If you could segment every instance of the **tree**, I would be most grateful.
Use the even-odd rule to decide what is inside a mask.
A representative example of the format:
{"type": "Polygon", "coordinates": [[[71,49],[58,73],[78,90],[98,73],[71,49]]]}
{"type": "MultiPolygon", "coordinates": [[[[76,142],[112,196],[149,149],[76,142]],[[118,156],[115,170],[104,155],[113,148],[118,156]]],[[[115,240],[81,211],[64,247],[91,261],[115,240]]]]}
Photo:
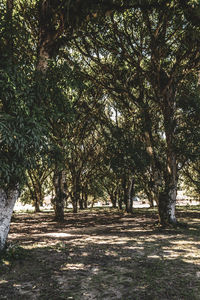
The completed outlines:
{"type": "Polygon", "coordinates": [[[185,168],[183,170],[183,180],[184,188],[186,188],[188,192],[186,193],[190,196],[192,196],[199,200],[200,196],[200,171],[199,162],[194,164],[190,163],[186,164],[185,168]]]}
{"type": "MultiPolygon", "coordinates": [[[[3,114],[3,118],[1,122],[2,132],[4,132],[4,138],[1,145],[3,166],[2,169],[2,182],[0,191],[1,207],[1,211],[5,213],[0,225],[1,239],[0,249],[4,247],[14,204],[19,194],[20,189],[19,187],[24,177],[26,167],[24,162],[20,165],[21,157],[26,156],[27,147],[21,148],[10,133],[4,129],[14,124],[12,115],[15,108],[10,106],[10,110],[7,109],[8,105],[6,98],[12,99],[13,103],[17,103],[16,98],[20,96],[26,106],[28,102],[25,101],[28,91],[25,87],[30,84],[24,84],[23,93],[16,78],[18,74],[23,74],[23,80],[30,81],[30,76],[33,72],[33,65],[40,75],[44,77],[48,67],[48,61],[53,55],[57,54],[58,50],[71,36],[73,32],[73,28],[78,27],[87,17],[93,10],[102,9],[102,5],[106,7],[105,11],[111,6],[115,8],[116,5],[111,1],[109,5],[103,1],[87,1],[87,3],[83,1],[61,1],[43,1],[41,0],[32,2],[7,0],[1,3],[1,33],[2,37],[1,42],[1,64],[2,76],[1,81],[2,87],[9,87],[10,91],[6,94],[5,88],[1,97],[1,109],[3,114]],[[33,53],[36,48],[38,52],[33,55],[29,53],[25,59],[22,54],[29,44],[31,39],[33,53]],[[14,157],[7,163],[8,157],[11,153],[15,153],[14,157]],[[16,174],[16,165],[19,167],[21,176],[16,174]],[[17,63],[17,54],[19,54],[20,63],[17,63]],[[25,68],[29,62],[29,68],[25,68]],[[6,206],[10,210],[6,212],[6,206]],[[65,37],[62,36],[65,30],[65,37]],[[19,34],[23,31],[23,35],[19,34]]],[[[25,138],[27,133],[25,131],[21,136],[24,145],[28,146],[31,139],[30,135],[29,141],[25,138]]],[[[20,119],[18,113],[18,118],[21,124],[29,121],[22,114],[20,119]]],[[[34,135],[31,144],[38,147],[38,142],[34,139],[39,135],[34,135]]],[[[38,94],[38,99],[35,98],[35,104],[39,104],[41,98],[38,94]]],[[[38,119],[40,119],[40,112],[37,113],[38,119]]],[[[30,129],[30,125],[23,128],[30,129]]],[[[35,79],[32,77],[31,85],[35,79]]]]}
{"type": "Polygon", "coordinates": [[[40,206],[42,206],[44,201],[44,198],[47,193],[47,190],[49,193],[49,186],[50,176],[52,172],[52,171],[49,167],[47,162],[43,161],[39,160],[41,161],[36,162],[34,168],[35,169],[28,169],[26,179],[24,187],[23,185],[22,193],[20,197],[20,201],[24,203],[32,203],[35,209],[35,212],[40,212],[40,206]]]}
{"type": "MultiPolygon", "coordinates": [[[[195,9],[199,10],[199,5],[194,3],[183,6],[179,3],[165,3],[161,8],[152,8],[150,12],[144,9],[129,10],[121,14],[115,14],[106,20],[106,24],[96,26],[88,24],[87,35],[79,35],[75,41],[76,46],[85,58],[85,63],[91,67],[91,71],[88,77],[103,88],[110,95],[124,106],[138,108],[143,119],[144,125],[143,139],[146,145],[146,149],[150,157],[154,189],[159,211],[159,219],[162,226],[171,223],[176,223],[175,208],[178,179],[178,164],[183,161],[175,146],[178,142],[177,129],[181,124],[178,115],[180,111],[178,105],[179,96],[184,97],[184,91],[181,84],[191,75],[198,72],[200,59],[199,54],[199,40],[200,36],[199,27],[192,19],[195,9]],[[156,127],[156,119],[160,120],[156,127]],[[189,15],[185,7],[189,8],[189,15]]],[[[83,73],[88,70],[83,66],[83,73]]]]}
{"type": "Polygon", "coordinates": [[[35,106],[36,96],[34,90],[34,77],[35,75],[26,50],[21,56],[17,54],[23,49],[28,50],[25,46],[25,42],[32,41],[29,37],[27,30],[23,28],[24,23],[18,17],[13,1],[9,0],[2,3],[1,8],[1,17],[0,21],[1,25],[1,42],[0,77],[1,90],[0,101],[0,158],[1,162],[0,179],[0,209],[1,213],[0,230],[0,250],[4,247],[9,229],[11,217],[14,205],[19,195],[21,187],[25,179],[25,171],[32,165],[34,156],[41,151],[45,144],[43,139],[44,135],[44,131],[43,115],[39,108],[35,106]],[[20,40],[19,33],[23,33],[23,40],[20,40]]]}
{"type": "Polygon", "coordinates": [[[191,76],[183,82],[184,97],[180,95],[178,102],[178,104],[181,114],[185,116],[181,120],[181,124],[178,130],[177,134],[179,137],[179,142],[177,145],[177,150],[181,158],[181,162],[179,165],[180,174],[184,189],[188,188],[187,189],[187,193],[189,196],[189,193],[199,198],[199,173],[200,141],[200,123],[199,119],[200,109],[199,87],[196,86],[196,76],[191,76]]]}

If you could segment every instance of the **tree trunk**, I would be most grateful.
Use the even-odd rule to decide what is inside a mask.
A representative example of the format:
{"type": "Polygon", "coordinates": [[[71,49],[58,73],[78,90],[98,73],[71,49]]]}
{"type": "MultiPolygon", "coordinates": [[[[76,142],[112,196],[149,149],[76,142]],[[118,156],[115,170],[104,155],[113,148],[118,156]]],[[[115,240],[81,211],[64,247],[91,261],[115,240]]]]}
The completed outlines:
{"type": "Polygon", "coordinates": [[[117,207],[116,202],[116,196],[114,192],[112,191],[110,194],[110,198],[112,205],[113,208],[116,208],[117,207]]]}
{"type": "Polygon", "coordinates": [[[72,203],[73,209],[73,213],[77,213],[78,211],[78,202],[76,197],[72,197],[72,203]]]}
{"type": "Polygon", "coordinates": [[[127,206],[128,194],[127,186],[127,182],[126,178],[123,178],[122,183],[123,198],[123,203],[124,201],[125,206],[127,206]]]}
{"type": "Polygon", "coordinates": [[[31,178],[33,188],[31,188],[30,184],[29,186],[29,190],[31,193],[32,198],[36,214],[38,212],[40,212],[40,204],[43,203],[42,188],[39,182],[36,181],[38,180],[34,180],[34,177],[30,174],[32,173],[29,173],[29,177],[31,178]]]}
{"type": "Polygon", "coordinates": [[[78,211],[78,203],[80,203],[80,199],[79,194],[76,190],[73,195],[72,201],[73,209],[73,213],[77,213],[78,211]]]}
{"type": "Polygon", "coordinates": [[[174,142],[175,144],[175,136],[174,138],[175,131],[175,127],[176,121],[174,116],[175,112],[175,103],[174,96],[175,98],[174,92],[172,87],[168,89],[168,93],[163,106],[164,125],[166,137],[166,155],[167,163],[166,161],[165,180],[165,187],[164,191],[160,193],[158,206],[159,210],[159,220],[162,225],[175,224],[177,223],[175,212],[176,201],[177,189],[178,177],[176,156],[175,147],[174,142]]]}
{"type": "Polygon", "coordinates": [[[150,207],[151,208],[155,207],[154,206],[154,194],[152,190],[152,187],[148,187],[150,186],[146,187],[145,187],[144,191],[145,190],[146,197],[147,196],[150,207]]]}
{"type": "Polygon", "coordinates": [[[8,234],[10,226],[10,223],[14,207],[15,204],[17,199],[19,196],[19,191],[16,187],[16,189],[10,189],[10,190],[6,192],[2,189],[0,189],[0,250],[3,250],[5,246],[6,241],[8,234]]]}
{"type": "Polygon", "coordinates": [[[82,192],[80,199],[79,197],[79,206],[80,210],[83,210],[84,208],[84,201],[83,197],[84,197],[82,192]]]}
{"type": "Polygon", "coordinates": [[[123,200],[122,202],[122,198],[120,190],[118,190],[118,197],[117,195],[118,199],[118,206],[119,210],[122,210],[123,209],[122,204],[123,200]]]}
{"type": "Polygon", "coordinates": [[[161,225],[166,226],[170,224],[176,224],[177,222],[175,214],[176,196],[176,188],[171,187],[167,194],[167,192],[160,193],[159,198],[158,211],[159,209],[159,221],[161,225]]]}
{"type": "Polygon", "coordinates": [[[87,209],[88,205],[88,194],[86,193],[84,193],[84,208],[87,209]]]}
{"type": "Polygon", "coordinates": [[[36,214],[38,212],[40,212],[40,201],[37,196],[36,198],[35,196],[34,203],[35,210],[36,214]]]}
{"type": "Polygon", "coordinates": [[[165,188],[164,192],[161,192],[159,196],[158,206],[159,210],[159,222],[163,225],[174,224],[178,223],[177,222],[175,214],[176,199],[177,193],[177,177],[178,179],[177,171],[176,154],[172,151],[168,151],[167,159],[168,161],[165,179],[165,188]]]}
{"type": "Polygon", "coordinates": [[[94,196],[91,203],[91,208],[93,208],[95,203],[95,199],[96,200],[94,196]]]}
{"type": "Polygon", "coordinates": [[[150,207],[151,208],[155,207],[154,206],[154,199],[152,193],[153,192],[149,192],[147,195],[150,207]]]}
{"type": "Polygon", "coordinates": [[[64,220],[64,201],[65,197],[64,188],[65,176],[64,171],[55,171],[53,180],[55,191],[54,207],[55,211],[55,220],[61,222],[65,221],[64,220]]]}
{"type": "Polygon", "coordinates": [[[133,211],[133,204],[134,188],[134,177],[132,177],[131,180],[130,184],[129,191],[126,204],[126,212],[128,213],[132,213],[133,211]]]}
{"type": "Polygon", "coordinates": [[[78,211],[78,202],[80,205],[80,177],[79,173],[77,176],[77,174],[73,174],[72,179],[73,177],[73,182],[71,196],[73,209],[73,213],[77,213],[78,211]]]}
{"type": "MultiPolygon", "coordinates": [[[[19,190],[16,186],[16,188],[10,188],[6,190],[5,191],[3,187],[0,187],[0,250],[3,250],[5,246],[10,226],[11,219],[13,211],[14,206],[16,201],[19,196],[19,190]]],[[[6,49],[5,53],[6,55],[4,59],[1,59],[1,68],[5,66],[7,69],[8,65],[10,65],[12,69],[14,67],[13,58],[13,34],[14,30],[13,25],[13,11],[14,5],[13,0],[7,0],[6,3],[6,12],[5,16],[6,22],[5,36],[6,42],[6,49]]]]}
{"type": "Polygon", "coordinates": [[[153,207],[153,200],[155,200],[157,204],[158,202],[159,190],[159,186],[161,183],[161,173],[160,175],[161,167],[160,162],[158,158],[157,157],[155,149],[155,143],[152,132],[152,124],[151,117],[149,113],[149,107],[144,104],[143,105],[143,119],[144,125],[143,123],[144,129],[144,139],[146,146],[146,152],[148,153],[150,160],[151,171],[150,174],[150,179],[149,194],[148,198],[151,206],[153,207]]]}

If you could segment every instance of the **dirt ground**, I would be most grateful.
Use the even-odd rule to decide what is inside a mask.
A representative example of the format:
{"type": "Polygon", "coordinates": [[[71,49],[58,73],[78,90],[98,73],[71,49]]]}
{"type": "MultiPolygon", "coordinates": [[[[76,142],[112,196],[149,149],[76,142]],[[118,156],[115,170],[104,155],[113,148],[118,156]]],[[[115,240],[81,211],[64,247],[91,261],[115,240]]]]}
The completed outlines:
{"type": "Polygon", "coordinates": [[[16,213],[12,221],[9,237],[9,247],[1,257],[0,264],[0,299],[18,300],[31,299],[57,300],[61,299],[86,300],[114,300],[171,299],[186,299],[190,300],[200,299],[200,207],[178,209],[179,220],[188,224],[174,229],[161,229],[154,224],[157,218],[155,211],[150,209],[135,209],[134,214],[130,215],[106,209],[89,210],[75,215],[66,212],[64,224],[60,224],[53,221],[53,213],[49,212],[34,214],[16,213]]]}

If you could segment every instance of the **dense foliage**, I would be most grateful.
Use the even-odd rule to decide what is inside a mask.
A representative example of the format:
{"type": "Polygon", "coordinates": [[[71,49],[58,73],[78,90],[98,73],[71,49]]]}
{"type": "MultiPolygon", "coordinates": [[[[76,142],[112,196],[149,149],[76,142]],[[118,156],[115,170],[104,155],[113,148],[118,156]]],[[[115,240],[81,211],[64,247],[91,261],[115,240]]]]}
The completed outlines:
{"type": "Polygon", "coordinates": [[[64,201],[70,200],[76,213],[78,205],[82,209],[87,207],[88,195],[92,198],[99,196],[109,197],[114,207],[118,204],[120,209],[125,204],[127,211],[131,211],[133,197],[139,193],[145,194],[151,205],[156,202],[159,208],[160,223],[167,223],[170,219],[169,206],[175,203],[180,177],[187,184],[195,185],[195,191],[199,191],[199,141],[200,136],[198,116],[200,111],[199,87],[197,83],[200,65],[199,47],[200,43],[199,14],[199,5],[197,1],[188,1],[184,4],[180,1],[145,1],[144,5],[139,1],[60,1],[58,6],[58,1],[9,1],[3,1],[1,7],[0,32],[1,36],[0,47],[0,185],[7,189],[11,186],[26,184],[26,196],[37,202],[42,202],[46,187],[55,192],[53,201],[58,219],[63,219],[64,201]]]}

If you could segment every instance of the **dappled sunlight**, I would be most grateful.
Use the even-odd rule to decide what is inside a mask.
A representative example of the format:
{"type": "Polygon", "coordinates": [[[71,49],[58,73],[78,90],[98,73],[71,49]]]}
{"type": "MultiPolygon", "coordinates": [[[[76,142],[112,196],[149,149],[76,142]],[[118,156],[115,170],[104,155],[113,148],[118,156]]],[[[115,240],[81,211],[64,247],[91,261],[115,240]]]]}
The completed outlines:
{"type": "Polygon", "coordinates": [[[80,263],[81,264],[67,264],[59,269],[62,271],[69,270],[78,270],[85,269],[85,265],[80,263]]]}
{"type": "Polygon", "coordinates": [[[150,255],[147,255],[147,258],[152,259],[160,259],[162,258],[158,255],[154,254],[150,255]]]}
{"type": "Polygon", "coordinates": [[[73,294],[74,299],[86,300],[91,299],[132,299],[133,295],[137,295],[141,299],[148,299],[148,292],[150,287],[153,294],[159,284],[161,288],[160,292],[163,297],[168,293],[168,299],[173,299],[172,287],[181,294],[183,282],[191,294],[191,288],[197,295],[200,287],[200,236],[194,233],[191,221],[187,229],[161,229],[154,226],[155,218],[148,217],[145,223],[145,218],[141,213],[137,215],[121,215],[109,213],[97,213],[90,215],[82,212],[73,218],[73,214],[66,215],[66,221],[60,224],[53,221],[53,214],[40,214],[35,222],[34,215],[24,215],[24,222],[21,215],[16,215],[9,236],[9,242],[20,244],[22,253],[19,261],[14,267],[8,258],[9,265],[2,261],[4,268],[14,268],[11,276],[1,278],[0,286],[5,289],[9,285],[12,291],[19,299],[30,295],[30,299],[34,299],[34,290],[37,297],[42,290],[45,295],[49,293],[47,285],[43,279],[45,275],[49,287],[55,287],[55,300],[59,292],[69,296],[73,294]],[[166,275],[170,280],[170,291],[166,286],[166,275]]]}
{"type": "Polygon", "coordinates": [[[118,252],[111,250],[107,250],[103,253],[108,256],[112,256],[115,257],[113,256],[118,257],[119,253],[118,255],[118,252]]]}
{"type": "Polygon", "coordinates": [[[0,280],[0,285],[3,284],[8,283],[8,280],[0,280]]]}
{"type": "Polygon", "coordinates": [[[88,243],[89,242],[97,244],[107,244],[108,242],[112,244],[112,245],[115,244],[124,244],[129,240],[128,238],[124,238],[120,237],[120,240],[118,236],[103,236],[101,235],[100,237],[96,236],[94,237],[90,237],[84,240],[84,243],[88,243]]]}
{"type": "Polygon", "coordinates": [[[31,282],[24,282],[24,283],[20,285],[21,284],[16,284],[14,287],[17,291],[19,294],[19,298],[23,298],[22,297],[26,298],[28,297],[30,299],[37,300],[40,294],[40,290],[38,289],[36,285],[34,285],[34,282],[30,283],[31,282]]]}
{"type": "Polygon", "coordinates": [[[49,233],[33,234],[33,237],[46,237],[61,238],[70,237],[74,236],[72,234],[60,232],[61,233],[57,232],[51,232],[49,233]]]}

